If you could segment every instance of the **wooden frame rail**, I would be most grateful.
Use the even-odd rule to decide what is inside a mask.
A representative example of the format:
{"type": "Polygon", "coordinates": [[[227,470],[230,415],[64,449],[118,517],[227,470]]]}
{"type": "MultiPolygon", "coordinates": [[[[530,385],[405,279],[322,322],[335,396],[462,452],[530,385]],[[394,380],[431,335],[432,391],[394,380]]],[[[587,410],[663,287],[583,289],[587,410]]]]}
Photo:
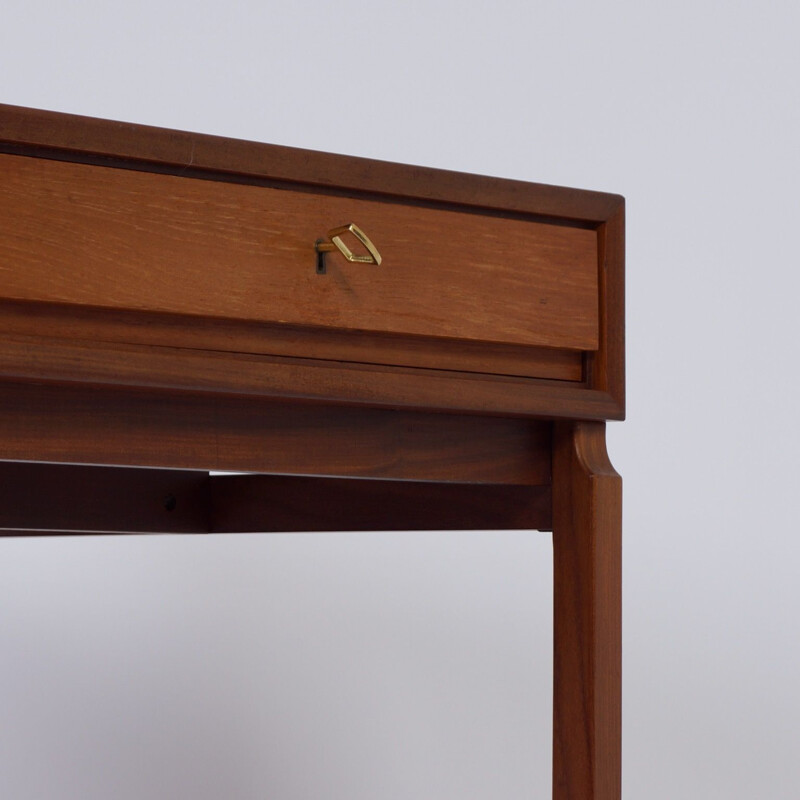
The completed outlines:
{"type": "Polygon", "coordinates": [[[0,462],[0,535],[65,535],[87,533],[123,534],[140,533],[198,534],[202,533],[489,529],[549,529],[551,521],[550,486],[502,485],[258,475],[212,475],[198,471],[145,469],[0,462]]]}

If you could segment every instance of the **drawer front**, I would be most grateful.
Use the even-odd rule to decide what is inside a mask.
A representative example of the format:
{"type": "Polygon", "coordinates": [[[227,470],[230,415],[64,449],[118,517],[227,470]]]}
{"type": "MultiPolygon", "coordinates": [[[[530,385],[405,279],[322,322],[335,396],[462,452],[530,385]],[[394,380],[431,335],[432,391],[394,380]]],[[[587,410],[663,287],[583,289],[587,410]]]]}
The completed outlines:
{"type": "Polygon", "coordinates": [[[359,331],[586,351],[598,349],[599,321],[597,236],[594,230],[428,207],[296,190],[244,185],[4,154],[0,156],[0,298],[127,310],[148,311],[342,331],[359,331]],[[353,222],[365,231],[382,254],[381,266],[347,262],[337,251],[326,255],[327,273],[317,275],[314,242],[332,228],[353,222]]]}

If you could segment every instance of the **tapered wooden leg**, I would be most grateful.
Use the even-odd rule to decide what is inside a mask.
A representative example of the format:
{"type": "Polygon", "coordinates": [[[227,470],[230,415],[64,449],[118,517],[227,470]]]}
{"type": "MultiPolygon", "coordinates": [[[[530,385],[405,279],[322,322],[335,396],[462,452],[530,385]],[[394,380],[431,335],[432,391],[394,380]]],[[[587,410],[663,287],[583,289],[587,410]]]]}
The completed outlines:
{"type": "Polygon", "coordinates": [[[557,423],[554,430],[553,463],[554,615],[554,689],[553,800],[620,800],[621,789],[621,479],[611,465],[606,452],[604,423],[557,423]]]}

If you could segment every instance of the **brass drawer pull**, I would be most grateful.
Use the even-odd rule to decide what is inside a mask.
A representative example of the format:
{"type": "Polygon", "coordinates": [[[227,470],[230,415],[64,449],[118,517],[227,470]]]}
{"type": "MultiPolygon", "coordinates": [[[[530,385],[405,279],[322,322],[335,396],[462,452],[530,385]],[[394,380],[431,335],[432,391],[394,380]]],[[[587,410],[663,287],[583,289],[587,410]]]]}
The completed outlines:
{"type": "Polygon", "coordinates": [[[319,238],[315,243],[315,249],[317,253],[317,274],[324,274],[326,270],[324,254],[336,249],[350,262],[380,265],[382,258],[376,247],[365,233],[354,223],[332,229],[328,233],[329,242],[319,238]],[[355,255],[340,237],[349,232],[367,249],[367,255],[355,255]]]}

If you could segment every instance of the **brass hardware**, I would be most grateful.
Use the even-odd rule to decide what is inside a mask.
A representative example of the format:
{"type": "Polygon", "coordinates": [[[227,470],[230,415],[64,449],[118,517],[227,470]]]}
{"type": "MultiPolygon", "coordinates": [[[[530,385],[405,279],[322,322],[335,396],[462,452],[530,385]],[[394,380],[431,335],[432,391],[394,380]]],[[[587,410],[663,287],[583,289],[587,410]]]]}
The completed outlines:
{"type": "Polygon", "coordinates": [[[315,249],[318,255],[317,264],[317,272],[323,275],[326,271],[324,253],[337,249],[348,262],[380,265],[382,258],[376,247],[365,233],[354,223],[332,229],[328,232],[329,242],[319,238],[315,243],[315,249]],[[350,232],[367,250],[367,255],[355,255],[341,238],[343,234],[350,232]]]}

